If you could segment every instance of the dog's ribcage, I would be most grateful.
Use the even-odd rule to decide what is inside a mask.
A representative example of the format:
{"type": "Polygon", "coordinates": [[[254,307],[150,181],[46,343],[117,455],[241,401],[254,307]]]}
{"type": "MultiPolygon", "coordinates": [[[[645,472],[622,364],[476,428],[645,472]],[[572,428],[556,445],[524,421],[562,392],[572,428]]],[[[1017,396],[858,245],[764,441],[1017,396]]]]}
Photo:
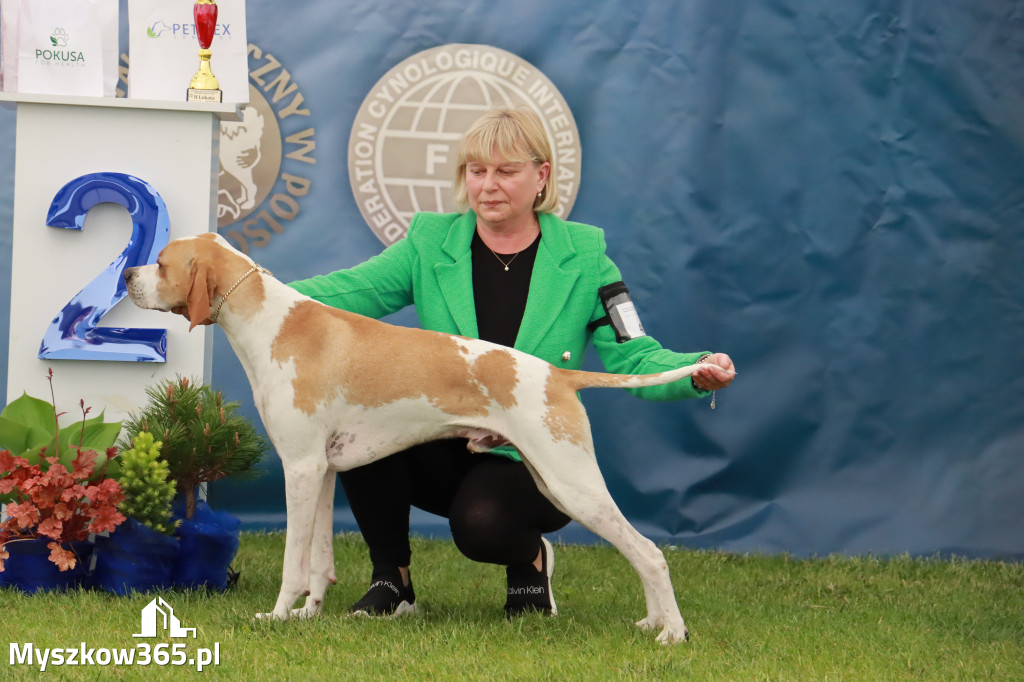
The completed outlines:
{"type": "Polygon", "coordinates": [[[507,420],[542,422],[550,408],[551,366],[542,360],[483,341],[387,325],[351,315],[317,303],[274,281],[267,284],[267,302],[262,311],[244,322],[221,322],[250,379],[260,415],[276,442],[321,438],[332,469],[349,469],[420,443],[440,438],[460,436],[479,441],[479,450],[498,444],[501,437],[513,432],[507,420]],[[307,344],[300,350],[289,346],[312,335],[320,345],[319,363],[310,367],[307,344]],[[247,335],[259,329],[280,329],[274,344],[247,343],[247,335]],[[280,420],[276,415],[291,415],[298,408],[309,417],[304,426],[309,433],[295,433],[295,419],[280,420]]]}

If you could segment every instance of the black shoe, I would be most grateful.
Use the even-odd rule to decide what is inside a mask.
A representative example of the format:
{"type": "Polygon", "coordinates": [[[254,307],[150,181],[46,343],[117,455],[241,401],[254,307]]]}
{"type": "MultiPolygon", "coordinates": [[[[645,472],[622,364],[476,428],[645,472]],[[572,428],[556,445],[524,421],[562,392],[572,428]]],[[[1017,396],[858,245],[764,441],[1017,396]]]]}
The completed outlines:
{"type": "Polygon", "coordinates": [[[514,617],[527,612],[535,611],[557,615],[557,609],[551,586],[551,577],[554,565],[553,549],[550,543],[542,536],[542,564],[540,572],[536,569],[532,562],[522,565],[506,567],[507,583],[507,599],[504,608],[507,617],[514,617]]]}
{"type": "Polygon", "coordinates": [[[373,617],[396,617],[404,615],[413,615],[416,611],[415,596],[411,581],[407,587],[403,585],[401,575],[398,570],[374,571],[371,584],[366,594],[349,609],[353,615],[363,615],[373,617]]]}

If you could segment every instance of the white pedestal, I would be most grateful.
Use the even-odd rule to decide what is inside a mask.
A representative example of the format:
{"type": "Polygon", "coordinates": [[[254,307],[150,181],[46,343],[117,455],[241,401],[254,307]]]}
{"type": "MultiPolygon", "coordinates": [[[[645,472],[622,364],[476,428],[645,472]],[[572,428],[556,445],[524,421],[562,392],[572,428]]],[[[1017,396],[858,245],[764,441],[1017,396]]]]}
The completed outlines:
{"type": "Polygon", "coordinates": [[[0,103],[17,103],[15,186],[7,403],[24,393],[49,401],[48,368],[53,368],[58,410],[69,413],[61,421],[62,425],[81,419],[79,400],[92,407],[90,418],[105,409],[107,421],[121,420],[146,402],[145,387],[178,374],[209,382],[212,368],[212,327],[198,327],[189,335],[184,317],[139,309],[126,297],[98,323],[104,327],[167,329],[166,362],[118,362],[98,360],[43,360],[38,357],[44,332],[69,301],[113,261],[124,250],[132,235],[132,221],[124,207],[101,203],[90,210],[80,231],[46,226],[47,213],[56,194],[66,183],[84,175],[103,172],[125,173],[147,182],[166,203],[171,239],[216,230],[219,119],[238,120],[237,105],[176,103],[106,98],[64,97],[0,92],[0,103]]]}

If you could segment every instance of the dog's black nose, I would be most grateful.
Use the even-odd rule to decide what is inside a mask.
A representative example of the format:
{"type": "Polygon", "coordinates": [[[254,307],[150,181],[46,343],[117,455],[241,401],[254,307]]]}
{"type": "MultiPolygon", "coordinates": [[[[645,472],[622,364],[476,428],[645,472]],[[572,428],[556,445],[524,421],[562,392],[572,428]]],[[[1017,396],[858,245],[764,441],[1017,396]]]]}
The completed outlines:
{"type": "Polygon", "coordinates": [[[131,281],[134,277],[136,273],[137,267],[132,267],[130,268],[125,268],[123,276],[126,284],[130,284],[131,281]]]}

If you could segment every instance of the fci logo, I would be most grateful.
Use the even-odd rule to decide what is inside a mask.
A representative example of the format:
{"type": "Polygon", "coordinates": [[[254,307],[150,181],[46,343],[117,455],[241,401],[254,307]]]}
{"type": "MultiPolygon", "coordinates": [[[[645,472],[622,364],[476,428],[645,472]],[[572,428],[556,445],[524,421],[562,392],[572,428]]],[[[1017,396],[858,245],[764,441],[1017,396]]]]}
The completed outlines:
{"type": "Polygon", "coordinates": [[[554,153],[552,173],[557,175],[559,191],[559,217],[567,218],[578,192],[581,169],[581,151],[579,135],[573,114],[556,86],[540,70],[514,54],[488,45],[448,44],[414,54],[388,71],[366,95],[353,124],[349,141],[349,177],[354,196],[367,225],[386,246],[404,237],[413,214],[420,211],[454,212],[453,177],[459,139],[472,122],[490,108],[529,106],[540,116],[554,153]]]}

